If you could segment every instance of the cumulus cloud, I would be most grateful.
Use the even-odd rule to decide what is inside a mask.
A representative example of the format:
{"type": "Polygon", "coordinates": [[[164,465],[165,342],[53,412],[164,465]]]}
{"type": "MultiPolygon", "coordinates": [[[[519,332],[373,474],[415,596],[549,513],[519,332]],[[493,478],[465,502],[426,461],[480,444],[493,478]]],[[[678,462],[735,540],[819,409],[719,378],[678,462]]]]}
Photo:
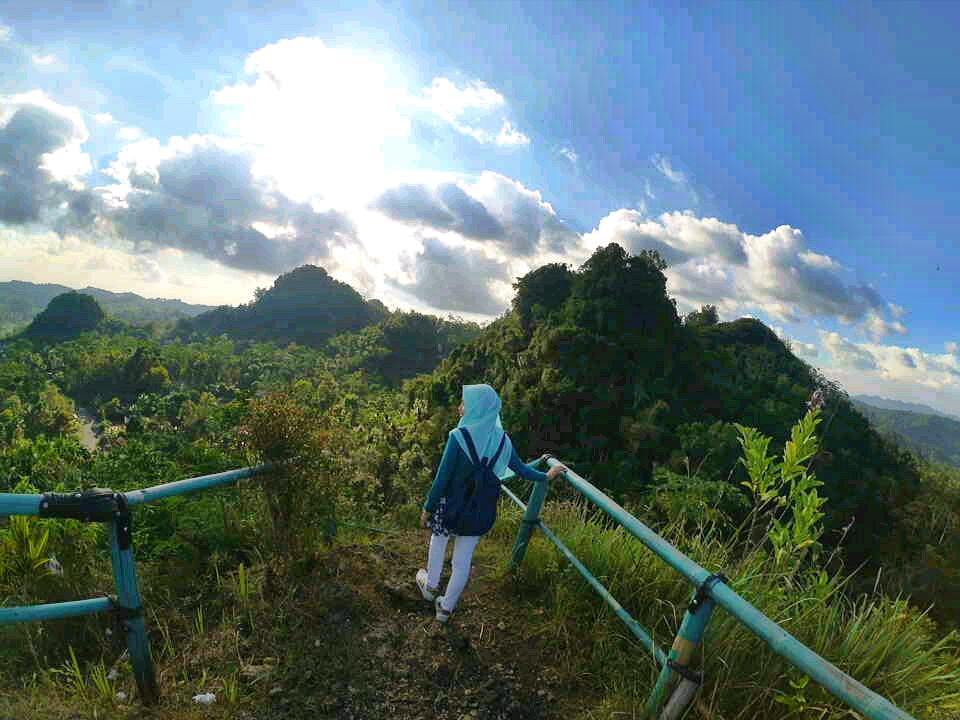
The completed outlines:
{"type": "Polygon", "coordinates": [[[419,184],[400,185],[386,191],[372,204],[376,209],[395,220],[419,227],[442,231],[454,231],[466,238],[476,240],[492,240],[509,256],[529,257],[539,248],[560,251],[577,243],[578,236],[559,219],[550,204],[544,201],[539,192],[529,190],[520,183],[497,173],[485,172],[475,182],[462,184],[447,182],[434,186],[419,184]]]}
{"type": "Polygon", "coordinates": [[[117,122],[111,114],[106,112],[97,113],[93,116],[96,123],[100,125],[112,125],[117,122]]]}
{"type": "Polygon", "coordinates": [[[585,237],[586,244],[598,247],[615,241],[630,252],[637,253],[643,250],[657,250],[669,264],[680,264],[692,259],[716,258],[731,264],[744,264],[747,260],[743,240],[744,235],[735,225],[724,223],[714,218],[697,218],[691,213],[672,212],[663,214],[657,219],[647,218],[641,211],[623,209],[612,212],[602,219],[597,228],[585,237]]]}
{"type": "Polygon", "coordinates": [[[876,290],[868,285],[847,283],[841,275],[842,267],[831,257],[810,250],[801,230],[783,225],[762,235],[752,235],[715,218],[701,218],[688,211],[665,213],[654,219],[634,210],[621,209],[605,216],[593,231],[584,235],[584,242],[589,250],[615,241],[634,253],[645,249],[658,251],[668,263],[668,288],[680,301],[693,305],[705,302],[715,303],[730,313],[757,308],[784,322],[794,322],[806,317],[831,317],[846,322],[866,322],[873,335],[907,332],[900,321],[883,319],[888,305],[876,290]]]}
{"type": "Polygon", "coordinates": [[[835,332],[821,332],[821,338],[824,346],[832,356],[835,363],[843,367],[865,370],[874,370],[878,368],[877,361],[872,352],[864,346],[858,345],[847,340],[835,332]]]}
{"type": "Polygon", "coordinates": [[[945,348],[948,354],[957,355],[960,350],[960,347],[957,342],[945,342],[945,348]]]}
{"type": "Polygon", "coordinates": [[[0,43],[7,41],[12,35],[12,28],[0,22],[0,43]]]}
{"type": "Polygon", "coordinates": [[[866,380],[872,377],[876,380],[925,387],[936,391],[951,392],[960,392],[960,358],[953,354],[924,353],[921,349],[875,343],[855,343],[834,332],[820,331],[822,343],[831,355],[836,366],[841,370],[874,371],[874,375],[863,376],[866,380]]]}
{"type": "Polygon", "coordinates": [[[504,309],[504,302],[495,296],[491,289],[492,282],[505,280],[508,276],[505,265],[469,248],[452,246],[437,239],[428,238],[424,240],[422,252],[409,262],[407,270],[413,281],[390,280],[390,284],[402,291],[413,295],[432,307],[446,311],[474,313],[484,315],[496,315],[504,309]]]}
{"type": "Polygon", "coordinates": [[[244,149],[210,137],[175,138],[166,148],[151,140],[127,149],[108,170],[118,182],[111,190],[107,215],[119,236],[134,243],[136,250],[148,251],[165,246],[193,252],[233,268],[264,273],[281,273],[303,263],[328,258],[334,245],[351,243],[354,229],[346,216],[335,211],[317,212],[308,203],[298,203],[271,189],[267,183],[253,175],[253,156],[244,149]],[[263,231],[264,225],[274,229],[269,236],[263,231]]]}
{"type": "Polygon", "coordinates": [[[0,97],[0,223],[19,225],[45,220],[53,222],[56,216],[76,202],[88,202],[82,196],[81,177],[91,170],[90,158],[80,149],[88,136],[82,117],[77,110],[57,104],[40,91],[0,97]]]}
{"type": "Polygon", "coordinates": [[[878,341],[887,335],[894,333],[904,335],[908,332],[906,327],[899,320],[888,321],[884,319],[876,312],[870,312],[864,324],[864,329],[868,336],[878,341]]]}

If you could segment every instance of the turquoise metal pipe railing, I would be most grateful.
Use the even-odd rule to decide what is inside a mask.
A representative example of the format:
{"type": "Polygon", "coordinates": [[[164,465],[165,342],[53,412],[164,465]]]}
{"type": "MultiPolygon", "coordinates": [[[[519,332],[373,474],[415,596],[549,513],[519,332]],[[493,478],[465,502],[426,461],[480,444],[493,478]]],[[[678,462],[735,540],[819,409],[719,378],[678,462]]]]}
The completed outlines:
{"type": "Polygon", "coordinates": [[[51,519],[76,519],[87,522],[108,523],[112,566],[117,596],[20,607],[0,608],[0,625],[16,623],[59,619],[103,612],[115,614],[125,630],[129,655],[140,697],[146,705],[159,701],[159,691],[145,623],[132,546],[132,526],[131,507],[169,497],[198,491],[266,473],[272,469],[272,465],[266,464],[168,483],[148,488],[126,492],[98,489],[66,494],[20,494],[0,493],[0,517],[16,515],[38,516],[51,519]]]}
{"type": "MultiPolygon", "coordinates": [[[[804,645],[729,587],[722,575],[713,574],[692,560],[625,510],[611,498],[569,468],[562,475],[581,495],[593,503],[694,586],[694,593],[669,652],[665,654],[652,639],[650,633],[637,623],[606,589],[543,522],[539,516],[546,497],[548,482],[534,483],[529,501],[525,504],[505,486],[505,492],[524,512],[512,556],[512,567],[521,565],[534,528],[539,528],[614,611],[660,667],[658,678],[646,702],[645,716],[669,720],[681,717],[702,681],[702,674],[692,671],[691,662],[715,608],[723,608],[780,656],[807,675],[831,694],[871,720],[914,720],[911,716],[839,669],[804,645]]],[[[537,462],[546,462],[551,468],[561,462],[545,455],[537,462]]]]}

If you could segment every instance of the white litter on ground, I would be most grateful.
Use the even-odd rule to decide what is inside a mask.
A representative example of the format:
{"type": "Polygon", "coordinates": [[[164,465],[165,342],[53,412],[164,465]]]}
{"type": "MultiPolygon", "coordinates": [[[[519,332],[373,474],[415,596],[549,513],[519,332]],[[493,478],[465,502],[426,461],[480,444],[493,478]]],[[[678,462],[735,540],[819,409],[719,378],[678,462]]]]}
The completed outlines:
{"type": "Polygon", "coordinates": [[[209,705],[213,704],[216,700],[216,694],[207,692],[209,693],[204,693],[198,694],[193,697],[194,702],[204,705],[209,705]]]}

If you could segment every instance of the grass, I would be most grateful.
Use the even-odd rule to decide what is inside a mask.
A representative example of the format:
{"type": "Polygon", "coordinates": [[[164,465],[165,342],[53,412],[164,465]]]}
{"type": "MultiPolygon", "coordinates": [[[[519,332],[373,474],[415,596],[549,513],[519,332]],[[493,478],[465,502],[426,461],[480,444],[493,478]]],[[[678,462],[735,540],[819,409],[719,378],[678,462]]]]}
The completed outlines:
{"type": "MultiPolygon", "coordinates": [[[[744,547],[705,527],[690,533],[677,524],[661,532],[676,546],[709,570],[724,571],[736,591],[818,654],[918,718],[953,720],[960,717],[960,638],[955,631],[940,637],[934,622],[904,599],[879,596],[851,598],[844,592],[846,578],[812,569],[801,572],[778,570],[763,546],[744,547]]],[[[617,619],[541,534],[531,544],[515,585],[531,606],[542,604],[548,611],[537,619],[537,632],[554,643],[565,677],[604,688],[599,706],[584,711],[584,717],[637,717],[654,678],[653,664],[617,619]]],[[[718,610],[708,629],[698,660],[707,675],[697,708],[702,716],[726,720],[858,717],[814,683],[805,684],[804,677],[724,611],[718,610]]],[[[692,591],[687,582],[630,535],[577,503],[547,503],[545,521],[650,633],[661,647],[668,650],[692,591]]],[[[518,525],[519,513],[509,509],[494,534],[506,549],[518,525]]]]}

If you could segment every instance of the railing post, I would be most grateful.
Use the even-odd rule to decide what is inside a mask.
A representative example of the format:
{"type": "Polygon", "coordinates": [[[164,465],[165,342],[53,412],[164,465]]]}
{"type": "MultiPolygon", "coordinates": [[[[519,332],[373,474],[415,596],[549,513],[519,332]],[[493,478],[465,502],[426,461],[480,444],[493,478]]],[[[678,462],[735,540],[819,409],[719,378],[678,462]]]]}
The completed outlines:
{"type": "Polygon", "coordinates": [[[548,491],[548,480],[540,482],[534,482],[533,487],[512,552],[512,557],[510,565],[511,569],[517,569],[523,561],[533,530],[539,523],[540,513],[548,491]]]}
{"type": "Polygon", "coordinates": [[[129,655],[142,703],[149,705],[159,701],[159,690],[145,626],[143,610],[132,549],[132,534],[131,515],[123,493],[117,493],[117,510],[109,527],[112,566],[117,593],[117,613],[126,632],[129,655]]]}
{"type": "Polygon", "coordinates": [[[696,591],[686,611],[668,656],[667,663],[662,666],[657,681],[646,703],[644,717],[651,719],[655,717],[667,699],[669,689],[674,679],[682,674],[690,674],[690,663],[697,648],[701,642],[706,628],[716,605],[708,593],[710,585],[723,578],[715,575],[709,577],[696,591]]]}

